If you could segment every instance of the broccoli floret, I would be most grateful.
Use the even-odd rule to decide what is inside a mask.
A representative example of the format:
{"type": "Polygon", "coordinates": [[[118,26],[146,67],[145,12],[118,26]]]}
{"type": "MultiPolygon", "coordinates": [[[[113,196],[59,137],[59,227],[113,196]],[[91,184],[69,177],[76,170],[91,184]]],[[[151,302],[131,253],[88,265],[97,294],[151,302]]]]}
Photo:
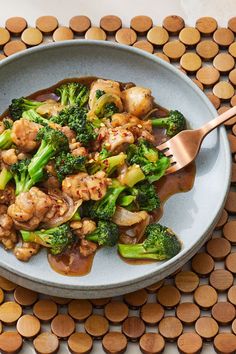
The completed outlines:
{"type": "Polygon", "coordinates": [[[95,96],[97,100],[103,95],[105,94],[105,91],[101,90],[97,89],[99,90],[96,90],[95,96]]]}
{"type": "Polygon", "coordinates": [[[3,122],[4,127],[7,131],[7,129],[12,129],[13,123],[13,121],[12,120],[8,118],[4,118],[2,122],[3,122]]]}
{"type": "Polygon", "coordinates": [[[72,83],[67,83],[62,85],[55,90],[55,93],[60,97],[61,103],[61,104],[66,106],[69,105],[78,105],[78,107],[82,107],[87,103],[89,96],[89,92],[88,88],[84,85],[77,82],[70,82],[72,83]]]}
{"type": "Polygon", "coordinates": [[[70,228],[68,224],[63,224],[63,225],[53,228],[46,230],[27,231],[23,230],[20,231],[22,238],[24,242],[33,242],[41,245],[45,247],[49,248],[50,252],[51,253],[55,255],[60,253],[64,250],[72,243],[73,239],[73,235],[70,228]]]}
{"type": "Polygon", "coordinates": [[[0,175],[0,190],[4,190],[6,186],[8,183],[12,178],[13,177],[11,172],[7,169],[5,167],[1,170],[0,175]]]}
{"type": "Polygon", "coordinates": [[[119,235],[119,231],[118,226],[114,223],[110,221],[106,221],[102,220],[98,222],[98,225],[96,229],[92,233],[88,234],[85,238],[90,241],[94,242],[101,246],[105,246],[112,247],[116,245],[118,241],[119,235]]]}
{"type": "Polygon", "coordinates": [[[129,145],[127,152],[127,160],[131,165],[136,164],[140,166],[148,181],[152,183],[156,181],[162,177],[167,169],[170,165],[170,160],[161,153],[149,142],[143,139],[140,139],[137,145],[133,144],[129,145]]]}
{"type": "Polygon", "coordinates": [[[152,125],[155,127],[161,128],[165,128],[167,136],[172,137],[181,131],[186,129],[186,120],[182,113],[176,110],[172,110],[169,112],[169,116],[162,118],[163,117],[152,119],[152,125]]]}
{"type": "Polygon", "coordinates": [[[71,153],[67,152],[62,152],[56,156],[55,159],[55,168],[57,175],[58,178],[60,182],[68,175],[70,175],[79,171],[86,171],[85,164],[85,160],[87,159],[83,156],[73,156],[71,153]]]}
{"type": "Polygon", "coordinates": [[[112,103],[108,103],[104,105],[104,110],[103,108],[102,116],[108,118],[112,117],[112,115],[119,112],[119,110],[117,106],[116,106],[114,102],[110,102],[112,103]]]}
{"type": "Polygon", "coordinates": [[[51,158],[57,154],[63,151],[69,151],[69,143],[67,137],[61,132],[57,130],[51,128],[47,126],[40,129],[37,135],[37,140],[42,142],[40,146],[36,153],[31,160],[28,167],[28,171],[31,178],[38,180],[42,179],[44,175],[44,168],[51,158]]]}
{"type": "Polygon", "coordinates": [[[120,153],[120,154],[108,157],[103,158],[104,155],[103,150],[101,154],[100,153],[97,160],[93,162],[88,164],[88,169],[90,174],[94,174],[98,171],[105,171],[108,176],[112,174],[118,167],[123,165],[125,161],[126,157],[127,156],[123,153],[120,153]]]}
{"type": "Polygon", "coordinates": [[[144,235],[146,238],[143,243],[137,244],[128,244],[130,245],[123,244],[118,244],[118,249],[121,256],[125,258],[144,259],[151,259],[159,261],[169,259],[173,257],[179,253],[181,249],[181,244],[177,237],[173,231],[167,227],[159,224],[152,224],[147,226],[146,230],[144,235]]]}
{"type": "Polygon", "coordinates": [[[7,129],[3,131],[4,132],[0,134],[0,149],[3,150],[10,148],[10,147],[12,144],[11,129],[7,129]]]}
{"type": "Polygon", "coordinates": [[[96,90],[96,95],[95,93],[96,100],[93,107],[92,106],[92,110],[97,117],[100,118],[109,118],[114,114],[118,112],[119,112],[119,110],[117,106],[119,98],[118,96],[112,94],[104,93],[106,92],[100,90],[96,90]]]}
{"type": "Polygon", "coordinates": [[[40,102],[29,99],[22,97],[21,98],[13,99],[10,106],[9,105],[9,110],[11,117],[15,120],[17,120],[21,118],[24,111],[26,111],[32,109],[36,110],[37,108],[43,104],[43,102],[40,102]]]}
{"type": "Polygon", "coordinates": [[[23,118],[35,123],[39,124],[43,126],[47,126],[50,125],[50,121],[47,119],[43,117],[34,110],[32,109],[29,110],[24,112],[23,111],[22,118],[23,118]]]}

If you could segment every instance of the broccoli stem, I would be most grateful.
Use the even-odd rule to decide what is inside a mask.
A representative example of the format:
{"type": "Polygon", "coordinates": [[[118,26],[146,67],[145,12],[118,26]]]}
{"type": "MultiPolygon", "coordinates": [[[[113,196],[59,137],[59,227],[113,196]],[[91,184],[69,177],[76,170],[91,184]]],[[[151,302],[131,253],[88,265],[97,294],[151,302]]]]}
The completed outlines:
{"type": "Polygon", "coordinates": [[[23,238],[24,242],[31,242],[38,243],[44,246],[45,246],[45,242],[44,244],[42,241],[34,231],[29,231],[21,230],[20,233],[21,231],[22,240],[23,238]]]}
{"type": "Polygon", "coordinates": [[[165,260],[167,256],[163,255],[162,255],[156,252],[148,252],[143,246],[143,244],[127,244],[129,245],[123,244],[118,244],[118,249],[121,256],[125,258],[136,259],[151,259],[159,261],[165,260]]]}
{"type": "Polygon", "coordinates": [[[121,196],[118,200],[118,204],[121,206],[125,207],[130,205],[136,198],[136,196],[130,195],[124,195],[126,196],[121,196]]]}
{"type": "Polygon", "coordinates": [[[0,173],[0,190],[4,190],[7,184],[11,179],[12,177],[12,173],[4,167],[0,173]]]}
{"type": "Polygon", "coordinates": [[[81,217],[78,210],[77,210],[70,220],[73,221],[80,221],[81,219],[81,217]]]}
{"type": "Polygon", "coordinates": [[[0,149],[5,150],[3,149],[8,149],[12,144],[11,131],[12,130],[8,129],[6,130],[1,134],[0,135],[0,149]]]}
{"type": "Polygon", "coordinates": [[[163,118],[159,117],[161,118],[151,118],[152,125],[153,127],[157,127],[164,128],[168,126],[167,119],[168,121],[169,117],[163,117],[165,118],[161,117],[163,118]]]}
{"type": "Polygon", "coordinates": [[[44,126],[48,126],[50,122],[45,118],[41,117],[35,110],[32,109],[24,112],[23,111],[22,118],[23,118],[36,123],[40,124],[44,126]]]}
{"type": "Polygon", "coordinates": [[[54,148],[46,143],[43,139],[42,142],[37,152],[33,157],[28,167],[28,170],[30,177],[42,178],[42,170],[44,167],[48,162],[55,152],[54,148]]]}
{"type": "Polygon", "coordinates": [[[25,173],[25,176],[21,177],[21,179],[17,178],[19,177],[17,176],[14,177],[16,189],[15,187],[15,194],[16,196],[20,194],[21,193],[29,191],[34,184],[35,184],[33,180],[27,176],[27,173],[25,173]]]}

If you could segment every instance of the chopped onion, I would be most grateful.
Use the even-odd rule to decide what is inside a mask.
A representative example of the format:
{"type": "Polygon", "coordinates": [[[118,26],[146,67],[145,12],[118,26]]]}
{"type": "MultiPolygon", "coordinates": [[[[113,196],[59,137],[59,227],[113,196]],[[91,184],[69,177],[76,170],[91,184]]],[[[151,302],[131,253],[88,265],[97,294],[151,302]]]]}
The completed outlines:
{"type": "Polygon", "coordinates": [[[147,212],[143,211],[135,212],[131,212],[124,208],[118,206],[116,209],[116,211],[112,218],[113,222],[117,224],[119,226],[131,226],[140,222],[147,219],[149,215],[148,214],[147,212]]]}

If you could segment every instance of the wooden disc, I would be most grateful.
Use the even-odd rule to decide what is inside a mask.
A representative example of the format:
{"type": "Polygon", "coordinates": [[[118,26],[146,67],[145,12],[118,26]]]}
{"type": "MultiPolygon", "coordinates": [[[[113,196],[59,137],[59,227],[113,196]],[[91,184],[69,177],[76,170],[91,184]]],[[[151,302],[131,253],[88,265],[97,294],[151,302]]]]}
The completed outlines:
{"type": "Polygon", "coordinates": [[[12,40],[14,41],[10,41],[4,46],[3,50],[6,56],[9,56],[16,53],[21,51],[27,49],[26,44],[19,40],[12,40]]]}
{"type": "Polygon", "coordinates": [[[33,310],[34,315],[42,321],[49,321],[53,319],[56,315],[58,311],[58,310],[57,306],[55,302],[49,299],[41,299],[34,305],[33,310]]]}
{"type": "Polygon", "coordinates": [[[24,288],[20,286],[17,286],[14,292],[14,298],[16,302],[22,306],[30,306],[32,305],[36,302],[38,298],[38,294],[35,292],[29,289],[24,288]]]}
{"type": "Polygon", "coordinates": [[[140,311],[140,316],[144,322],[148,325],[156,325],[163,317],[165,312],[163,307],[159,304],[155,303],[148,303],[143,306],[142,307],[140,311]]]}
{"type": "Polygon", "coordinates": [[[210,274],[209,281],[210,283],[218,292],[227,290],[228,289],[232,286],[233,282],[233,275],[228,271],[224,269],[216,269],[210,274]]]}
{"type": "Polygon", "coordinates": [[[38,18],[37,17],[36,23],[36,27],[42,32],[46,34],[49,34],[56,30],[56,29],[58,26],[58,21],[56,17],[54,16],[42,16],[38,18]]]}
{"type": "Polygon", "coordinates": [[[233,69],[234,65],[235,65],[234,60],[234,59],[230,54],[226,53],[220,53],[214,58],[213,62],[213,66],[222,73],[226,73],[233,69]]]}
{"type": "Polygon", "coordinates": [[[208,253],[217,261],[223,260],[230,252],[231,251],[231,247],[230,242],[223,238],[219,237],[220,238],[214,238],[208,241],[206,247],[208,253]]]}
{"type": "Polygon", "coordinates": [[[192,292],[198,287],[199,283],[199,278],[196,273],[189,271],[180,271],[175,277],[175,284],[176,286],[181,292],[186,293],[190,293],[192,292]]]}
{"type": "Polygon", "coordinates": [[[103,16],[100,21],[100,26],[103,30],[109,34],[113,34],[122,27],[122,23],[121,19],[117,16],[111,15],[106,15],[108,16],[103,16]]]}
{"type": "Polygon", "coordinates": [[[121,354],[125,352],[127,347],[127,339],[125,335],[122,333],[113,331],[108,333],[103,337],[102,342],[102,344],[104,351],[108,354],[114,353],[119,354],[121,354]]]}
{"type": "Polygon", "coordinates": [[[168,33],[165,28],[159,26],[155,26],[157,27],[154,27],[148,31],[147,36],[148,41],[154,45],[155,46],[162,46],[168,41],[169,37],[168,33]]]}
{"type": "Polygon", "coordinates": [[[60,305],[64,305],[68,304],[71,300],[71,299],[60,297],[54,296],[50,296],[50,299],[55,302],[55,303],[60,305]]]}
{"type": "Polygon", "coordinates": [[[222,228],[226,223],[228,219],[228,214],[226,210],[224,208],[217,223],[215,227],[216,230],[218,230],[222,228]]]}
{"type": "Polygon", "coordinates": [[[223,100],[228,100],[235,94],[233,86],[228,82],[224,81],[220,81],[213,87],[213,91],[214,95],[215,95],[219,98],[223,100]]]}
{"type": "Polygon", "coordinates": [[[190,302],[184,302],[180,304],[179,304],[176,309],[176,316],[180,319],[182,323],[187,324],[193,324],[200,316],[200,311],[199,307],[195,304],[190,302]]]}
{"type": "Polygon", "coordinates": [[[143,354],[158,354],[162,353],[165,347],[165,342],[163,338],[160,334],[156,333],[148,332],[150,333],[146,333],[140,338],[139,345],[140,349],[143,354]]]}
{"type": "Polygon", "coordinates": [[[81,16],[75,16],[70,19],[69,24],[70,27],[73,32],[78,35],[84,35],[89,28],[91,27],[91,23],[90,19],[86,16],[85,16],[79,15],[81,16]]]}
{"type": "Polygon", "coordinates": [[[171,34],[177,34],[184,28],[185,24],[185,23],[182,17],[176,15],[172,15],[164,18],[163,23],[163,27],[171,34]]]}
{"type": "Polygon", "coordinates": [[[55,317],[54,317],[51,323],[51,329],[54,334],[58,337],[64,339],[68,338],[75,330],[75,323],[73,319],[68,315],[64,314],[59,314],[55,317]]]}
{"type": "Polygon", "coordinates": [[[183,54],[185,53],[186,49],[185,45],[181,42],[179,40],[175,40],[169,42],[164,45],[163,50],[164,54],[168,56],[170,59],[175,61],[176,60],[180,59],[183,54]]]}
{"type": "Polygon", "coordinates": [[[228,50],[229,52],[232,56],[232,57],[236,58],[236,42],[234,42],[229,46],[228,50]]]}
{"type": "Polygon", "coordinates": [[[22,314],[22,309],[20,305],[16,303],[11,301],[6,301],[8,302],[4,302],[0,307],[0,319],[4,324],[11,325],[15,323],[19,318],[22,314]]]}
{"type": "Polygon", "coordinates": [[[77,300],[72,300],[68,305],[68,314],[75,320],[81,322],[79,321],[83,321],[86,319],[92,314],[93,308],[91,302],[85,299],[79,299],[77,300]]]}
{"type": "Polygon", "coordinates": [[[93,341],[91,337],[87,333],[79,332],[75,332],[69,337],[68,342],[68,347],[71,353],[76,354],[89,354],[92,349],[93,345],[93,341]]]}
{"type": "Polygon", "coordinates": [[[35,350],[38,354],[55,354],[59,347],[59,341],[57,337],[53,334],[49,332],[44,332],[40,334],[33,340],[33,343],[35,350]]]}
{"type": "Polygon", "coordinates": [[[111,298],[99,298],[95,299],[92,299],[90,300],[94,307],[98,308],[102,308],[110,302],[111,298]]]}
{"type": "Polygon", "coordinates": [[[204,85],[207,86],[211,86],[218,82],[219,78],[220,78],[220,74],[218,70],[211,66],[204,66],[197,71],[196,76],[199,81],[204,85]]]}
{"type": "Polygon", "coordinates": [[[235,220],[231,220],[225,224],[223,228],[223,233],[224,237],[234,245],[235,243],[236,245],[236,222],[235,220]]]}
{"type": "Polygon", "coordinates": [[[17,320],[17,325],[16,327],[19,334],[23,337],[28,338],[32,338],[36,336],[40,331],[40,326],[41,328],[40,322],[37,317],[34,316],[30,314],[26,314],[19,318],[18,322],[17,320]]]}
{"type": "Polygon", "coordinates": [[[24,31],[27,26],[27,21],[22,17],[11,17],[6,20],[5,25],[6,29],[14,35],[18,35],[20,34],[24,31]]]}
{"type": "Polygon", "coordinates": [[[216,43],[223,47],[226,47],[230,45],[234,40],[234,35],[232,31],[230,29],[226,28],[220,28],[216,30],[213,35],[213,38],[216,43]]]}
{"type": "Polygon", "coordinates": [[[130,316],[132,317],[129,317],[123,322],[122,327],[122,331],[127,338],[131,341],[136,341],[144,334],[145,330],[145,325],[141,318],[134,316],[130,316]]]}
{"type": "Polygon", "coordinates": [[[197,253],[192,259],[192,263],[191,263],[193,271],[197,273],[198,275],[202,277],[206,277],[211,273],[214,268],[214,260],[206,253],[197,253]]]}
{"type": "Polygon", "coordinates": [[[181,335],[183,330],[183,326],[180,320],[177,318],[173,316],[167,316],[161,320],[158,327],[159,331],[160,334],[168,341],[173,341],[175,340],[181,335]]]}
{"type": "Polygon", "coordinates": [[[236,313],[235,308],[231,303],[227,302],[217,302],[213,307],[211,312],[214,319],[221,325],[226,325],[232,322],[235,317],[236,313]]]}
{"type": "Polygon", "coordinates": [[[10,39],[10,34],[8,30],[4,28],[0,27],[0,47],[3,47],[10,39]]]}
{"type": "Polygon", "coordinates": [[[194,295],[194,300],[198,306],[199,304],[199,306],[204,309],[208,309],[212,307],[217,301],[218,297],[218,295],[216,291],[212,286],[208,285],[201,285],[195,290],[194,295]]]}
{"type": "MultiPolygon", "coordinates": [[[[236,106],[236,95],[235,95],[231,98],[230,103],[232,107],[235,106],[236,106]]],[[[235,75],[236,77],[236,73],[235,71],[235,75]]],[[[234,135],[235,135],[235,134],[234,133],[234,135]]]]}
{"type": "Polygon", "coordinates": [[[3,291],[0,287],[0,305],[4,300],[4,296],[5,296],[3,291]]]}
{"type": "Polygon", "coordinates": [[[196,79],[192,79],[192,80],[203,92],[204,88],[203,85],[200,81],[196,79]]]}
{"type": "Polygon", "coordinates": [[[130,27],[140,35],[144,35],[152,28],[153,24],[152,20],[149,16],[145,16],[141,15],[140,16],[136,16],[132,18],[130,23],[130,27]]]}
{"type": "Polygon", "coordinates": [[[141,40],[136,42],[133,44],[133,47],[141,49],[147,52],[152,54],[154,50],[154,49],[153,45],[149,42],[145,40],[141,40]]]}
{"type": "Polygon", "coordinates": [[[147,301],[148,296],[146,290],[144,289],[143,289],[130,293],[124,295],[124,299],[125,301],[131,309],[136,309],[140,307],[146,303],[147,301]]]}
{"type": "Polygon", "coordinates": [[[5,354],[14,354],[19,352],[23,344],[23,342],[22,338],[19,333],[11,331],[7,332],[5,332],[0,335],[0,351],[5,354]]]}
{"type": "Polygon", "coordinates": [[[234,85],[236,85],[236,69],[233,69],[231,72],[230,70],[229,77],[230,82],[234,85]]]}
{"type": "Polygon", "coordinates": [[[164,280],[162,280],[160,281],[155,283],[147,287],[146,288],[147,292],[150,293],[156,293],[158,289],[160,289],[164,284],[164,280]]]}
{"type": "Polygon", "coordinates": [[[0,54],[0,61],[6,58],[7,57],[3,54],[0,54]]]}
{"type": "Polygon", "coordinates": [[[137,36],[136,32],[132,29],[126,28],[121,28],[123,29],[119,29],[116,33],[115,38],[118,43],[128,45],[132,45],[136,42],[137,38],[137,36]]]}
{"type": "Polygon", "coordinates": [[[125,303],[117,301],[112,301],[106,305],[104,311],[105,316],[111,323],[115,324],[119,324],[123,322],[128,316],[129,311],[128,307],[125,303]]]}
{"type": "Polygon", "coordinates": [[[219,328],[218,324],[217,323],[213,318],[206,316],[202,317],[201,317],[196,321],[195,325],[195,329],[198,334],[204,339],[206,340],[210,340],[216,336],[218,332],[219,328]]]}
{"type": "Polygon", "coordinates": [[[7,280],[7,279],[0,276],[0,289],[1,287],[4,291],[8,292],[12,292],[17,286],[17,285],[9,280],[7,280]]]}
{"type": "Polygon", "coordinates": [[[232,331],[235,335],[236,333],[236,319],[234,319],[234,321],[232,323],[232,331]]]}
{"type": "Polygon", "coordinates": [[[212,59],[217,55],[219,51],[219,47],[217,43],[216,43],[211,40],[203,40],[205,41],[200,41],[197,45],[196,50],[197,54],[204,60],[208,60],[207,61],[212,59]]]}
{"type": "Polygon", "coordinates": [[[228,291],[227,297],[230,302],[234,305],[236,305],[236,285],[233,285],[228,291]]]}
{"type": "Polygon", "coordinates": [[[195,53],[189,52],[190,53],[186,53],[181,57],[180,62],[181,67],[188,72],[194,72],[200,69],[200,68],[202,64],[201,58],[195,53]]]}
{"type": "Polygon", "coordinates": [[[56,41],[70,40],[74,38],[74,35],[71,29],[67,27],[63,26],[61,26],[56,29],[53,34],[53,41],[58,42],[56,41]]]}
{"type": "Polygon", "coordinates": [[[232,163],[232,167],[231,178],[231,183],[234,184],[236,183],[236,163],[232,163]]]}
{"type": "Polygon", "coordinates": [[[97,338],[101,338],[108,332],[109,328],[109,324],[108,320],[104,317],[100,315],[92,314],[85,322],[84,327],[87,333],[93,337],[97,338]]]}
{"type": "MultiPolygon", "coordinates": [[[[235,214],[236,212],[236,192],[232,191],[230,191],[227,198],[225,206],[226,210],[231,213],[235,214]]],[[[230,134],[230,138],[229,140],[231,145],[235,145],[235,141],[236,137],[234,137],[235,139],[233,140],[230,134]]],[[[231,148],[232,150],[232,147],[231,148]]]]}
{"type": "Polygon", "coordinates": [[[35,46],[40,44],[43,40],[43,36],[41,32],[36,28],[28,28],[24,30],[21,36],[21,40],[28,46],[35,46]]]}
{"type": "MultiPolygon", "coordinates": [[[[235,124],[236,122],[236,115],[234,116],[223,124],[226,126],[230,126],[229,127],[235,124]]],[[[226,106],[222,106],[218,109],[218,113],[221,114],[227,111],[230,107],[226,106]]],[[[227,220],[226,218],[226,220],[225,223],[227,220]]]]}
{"type": "Polygon", "coordinates": [[[154,55],[167,62],[170,63],[170,59],[164,54],[160,52],[156,52],[155,54],[154,52],[154,55]]]}
{"type": "Polygon", "coordinates": [[[235,274],[236,272],[236,253],[234,252],[235,253],[230,253],[227,257],[225,261],[225,265],[228,270],[232,273],[235,274]]]}
{"type": "Polygon", "coordinates": [[[181,296],[179,290],[175,287],[171,285],[166,285],[164,286],[158,290],[157,295],[157,301],[162,305],[167,308],[172,308],[176,306],[177,306],[180,301],[181,296]]]}
{"type": "Polygon", "coordinates": [[[188,333],[184,333],[178,338],[177,345],[180,352],[180,353],[189,354],[196,354],[200,353],[203,343],[202,339],[197,333],[193,332],[186,332],[188,333]]]}
{"type": "Polygon", "coordinates": [[[230,333],[219,333],[214,339],[214,347],[217,353],[222,354],[234,354],[236,351],[236,337],[234,334],[230,333]]]}
{"type": "Polygon", "coordinates": [[[199,31],[200,32],[204,35],[209,35],[213,33],[217,28],[218,25],[216,20],[214,18],[210,17],[200,17],[196,22],[196,27],[199,31]]]}
{"type": "MultiPolygon", "coordinates": [[[[231,134],[227,134],[230,146],[231,152],[231,153],[235,153],[236,151],[236,139],[235,135],[231,134]]],[[[232,209],[231,212],[234,213],[234,200],[232,200],[232,196],[233,197],[235,192],[234,191],[230,191],[229,195],[228,193],[228,198],[226,202],[228,202],[228,203],[226,209],[226,210],[230,211],[227,208],[231,208],[232,209]],[[231,205],[228,205],[229,204],[231,205]]]]}
{"type": "Polygon", "coordinates": [[[189,46],[193,46],[197,44],[200,40],[201,36],[200,37],[200,32],[196,29],[192,27],[186,27],[188,28],[183,28],[179,34],[179,40],[185,44],[185,45],[189,46]]]}
{"type": "Polygon", "coordinates": [[[228,28],[235,33],[236,33],[236,17],[231,17],[233,18],[229,19],[228,24],[228,28]]]}
{"type": "Polygon", "coordinates": [[[214,106],[217,110],[220,106],[220,102],[221,103],[220,99],[212,93],[210,92],[206,94],[206,95],[211,102],[214,106]]]}

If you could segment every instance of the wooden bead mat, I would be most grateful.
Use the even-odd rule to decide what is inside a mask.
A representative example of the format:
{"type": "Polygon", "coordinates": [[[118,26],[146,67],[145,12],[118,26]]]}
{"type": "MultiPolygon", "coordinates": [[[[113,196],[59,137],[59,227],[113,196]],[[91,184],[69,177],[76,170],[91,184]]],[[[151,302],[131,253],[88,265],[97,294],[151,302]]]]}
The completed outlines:
{"type": "MultiPolygon", "coordinates": [[[[137,353],[142,352],[146,354],[163,353],[215,353],[232,354],[236,352],[236,287],[234,277],[236,270],[236,189],[236,116],[226,124],[232,153],[232,185],[221,217],[215,230],[206,244],[183,268],[170,277],[152,286],[118,298],[89,300],[72,300],[48,297],[20,287],[0,277],[0,352],[5,353],[57,353],[87,353],[91,351],[95,353],[137,353]]],[[[236,84],[236,71],[235,67],[236,51],[236,17],[229,19],[227,28],[219,28],[216,19],[209,17],[199,18],[194,27],[186,27],[183,19],[178,16],[169,16],[164,19],[162,25],[153,24],[152,19],[146,16],[135,16],[130,23],[130,28],[122,28],[122,20],[116,16],[106,16],[100,19],[100,27],[92,27],[90,19],[85,16],[74,16],[66,26],[59,25],[57,19],[52,16],[44,16],[37,19],[34,28],[28,28],[26,19],[19,17],[9,18],[0,30],[1,59],[32,46],[47,42],[82,38],[115,41],[142,49],[174,64],[190,77],[207,95],[219,113],[236,104],[235,88],[236,84]]]]}

